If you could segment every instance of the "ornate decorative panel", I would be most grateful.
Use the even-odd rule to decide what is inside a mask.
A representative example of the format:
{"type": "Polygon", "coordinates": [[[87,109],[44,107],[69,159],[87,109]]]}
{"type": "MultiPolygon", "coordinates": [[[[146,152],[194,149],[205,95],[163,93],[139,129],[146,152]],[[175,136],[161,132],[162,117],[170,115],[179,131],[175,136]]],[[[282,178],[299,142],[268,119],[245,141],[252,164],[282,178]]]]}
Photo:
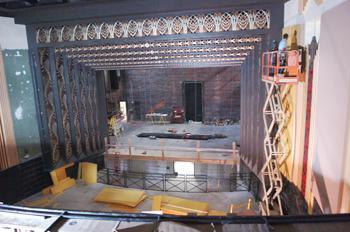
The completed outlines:
{"type": "Polygon", "coordinates": [[[59,95],[62,117],[62,125],[64,133],[65,151],[65,155],[68,161],[69,160],[71,159],[73,154],[72,149],[72,138],[70,125],[69,120],[68,104],[70,104],[70,100],[67,97],[66,91],[66,87],[64,75],[64,70],[63,59],[62,54],[58,53],[57,55],[56,53],[56,72],[59,95]]]}
{"type": "Polygon", "coordinates": [[[76,157],[79,158],[82,153],[82,145],[80,125],[79,117],[78,96],[77,84],[78,85],[76,78],[74,78],[74,69],[73,60],[69,59],[68,62],[68,77],[71,95],[71,99],[70,101],[72,105],[72,114],[73,126],[75,130],[76,142],[76,157]]]}
{"type": "Polygon", "coordinates": [[[215,12],[206,14],[194,15],[177,15],[168,17],[137,19],[131,19],[127,21],[103,22],[91,22],[85,25],[80,24],[72,25],[63,25],[63,30],[57,30],[62,26],[54,26],[46,28],[37,28],[37,43],[52,43],[68,41],[94,40],[99,39],[107,39],[127,37],[133,37],[156,36],[175,34],[202,33],[230,31],[241,30],[265,29],[270,27],[270,11],[262,9],[228,12],[215,12]],[[50,39],[47,38],[50,34],[50,39]]]}
{"type": "Polygon", "coordinates": [[[152,34],[154,26],[154,24],[151,20],[147,19],[143,21],[142,26],[142,30],[143,36],[150,36],[152,34]]]}
{"type": "Polygon", "coordinates": [[[73,32],[74,34],[73,39],[77,41],[81,41],[81,40],[85,39],[84,34],[84,29],[83,25],[77,24],[79,25],[76,25],[73,32]]]}
{"type": "Polygon", "coordinates": [[[106,23],[102,23],[100,29],[100,36],[102,39],[106,39],[109,38],[111,33],[110,32],[110,28],[109,24],[106,23]]]}
{"type": "Polygon", "coordinates": [[[241,11],[237,16],[237,27],[240,31],[241,30],[249,29],[249,14],[247,12],[243,11],[241,11]]]}
{"type": "Polygon", "coordinates": [[[50,29],[50,42],[53,42],[54,43],[58,41],[60,36],[61,31],[55,27],[54,27],[50,29]]]}
{"type": "Polygon", "coordinates": [[[221,17],[220,25],[222,30],[225,31],[227,31],[231,29],[232,27],[232,16],[228,13],[224,13],[221,17]]]}
{"type": "Polygon", "coordinates": [[[86,97],[87,103],[86,101],[87,110],[86,114],[89,128],[89,135],[90,147],[92,151],[96,151],[96,132],[95,127],[94,116],[93,97],[93,89],[92,70],[90,69],[85,73],[87,74],[85,78],[86,78],[86,97]]]}
{"type": "Polygon", "coordinates": [[[85,141],[84,141],[86,153],[89,154],[90,154],[91,150],[89,138],[89,129],[88,114],[87,110],[88,110],[87,106],[87,102],[88,100],[86,96],[87,96],[87,91],[88,91],[87,87],[87,83],[86,72],[84,72],[84,68],[80,66],[79,74],[80,96],[81,108],[80,106],[82,118],[83,119],[84,137],[85,141]]]}
{"type": "Polygon", "coordinates": [[[91,101],[92,106],[93,118],[93,126],[95,129],[94,138],[95,136],[96,149],[99,149],[101,144],[101,140],[99,126],[99,121],[97,105],[97,94],[96,77],[96,73],[97,72],[93,71],[92,80],[92,87],[91,91],[92,97],[91,95],[92,103],[91,101]]]}
{"type": "Polygon", "coordinates": [[[264,28],[269,27],[270,17],[268,13],[262,10],[256,10],[258,11],[254,12],[254,19],[255,27],[259,29],[263,29],[264,28]]]}
{"type": "Polygon", "coordinates": [[[48,33],[47,29],[43,28],[39,28],[37,31],[37,42],[40,43],[46,43],[48,38],[47,32],[48,33]]]}
{"type": "Polygon", "coordinates": [[[42,49],[39,49],[39,58],[41,74],[44,92],[44,97],[46,113],[48,118],[48,130],[50,139],[51,151],[50,155],[52,162],[53,166],[56,166],[60,159],[60,150],[58,134],[57,123],[54,104],[54,99],[52,85],[53,87],[53,82],[52,77],[50,73],[50,68],[49,51],[46,47],[42,49]]]}
{"type": "Polygon", "coordinates": [[[206,32],[211,32],[215,30],[215,19],[213,15],[209,14],[205,16],[204,21],[204,28],[206,32]]]}
{"type": "Polygon", "coordinates": [[[72,39],[73,35],[73,31],[72,27],[68,26],[64,26],[62,29],[62,40],[65,41],[70,41],[72,39]]]}
{"type": "Polygon", "coordinates": [[[89,24],[87,27],[87,37],[89,40],[93,40],[97,38],[97,26],[94,24],[89,24]]]}

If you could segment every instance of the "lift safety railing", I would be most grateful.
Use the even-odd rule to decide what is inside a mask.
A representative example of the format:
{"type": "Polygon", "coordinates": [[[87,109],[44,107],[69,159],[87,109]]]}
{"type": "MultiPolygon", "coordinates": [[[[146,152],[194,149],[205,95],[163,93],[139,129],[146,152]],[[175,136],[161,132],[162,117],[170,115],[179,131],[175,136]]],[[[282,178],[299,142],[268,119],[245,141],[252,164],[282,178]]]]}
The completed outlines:
{"type": "Polygon", "coordinates": [[[265,135],[264,142],[264,146],[265,162],[261,171],[261,177],[263,192],[263,197],[260,206],[261,213],[264,215],[278,214],[283,216],[283,211],[281,199],[281,194],[283,187],[282,175],[280,171],[281,166],[285,161],[287,157],[286,146],[286,142],[282,132],[286,126],[286,111],[283,106],[282,90],[288,85],[297,83],[304,80],[305,66],[303,62],[304,53],[303,50],[294,50],[292,51],[279,51],[265,52],[262,56],[262,80],[265,84],[267,94],[263,109],[263,118],[265,135]]]}

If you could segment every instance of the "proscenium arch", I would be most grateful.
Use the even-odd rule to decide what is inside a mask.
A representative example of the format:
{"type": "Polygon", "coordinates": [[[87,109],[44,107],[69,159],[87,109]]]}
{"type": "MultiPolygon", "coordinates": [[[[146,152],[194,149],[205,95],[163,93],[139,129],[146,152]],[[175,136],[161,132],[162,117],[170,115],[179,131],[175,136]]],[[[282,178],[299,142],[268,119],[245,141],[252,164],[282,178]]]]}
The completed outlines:
{"type": "MultiPolygon", "coordinates": [[[[151,14],[152,9],[145,9],[143,14],[111,16],[110,11],[100,12],[98,18],[94,12],[92,18],[80,15],[85,9],[77,12],[80,20],[72,20],[71,16],[62,13],[57,22],[54,15],[50,19],[44,11],[42,16],[37,15],[26,25],[34,82],[36,103],[38,119],[44,161],[46,169],[50,170],[67,162],[76,161],[90,157],[103,151],[103,136],[106,132],[105,120],[103,114],[94,112],[104,110],[96,108],[101,106],[101,97],[95,93],[103,93],[102,80],[96,70],[124,68],[147,68],[204,67],[238,65],[242,67],[241,90],[241,153],[248,164],[256,173],[260,170],[263,158],[263,125],[260,115],[265,94],[264,89],[260,82],[259,67],[261,52],[267,49],[272,40],[279,38],[283,22],[283,2],[277,1],[257,5],[252,3],[244,5],[243,1],[231,3],[227,1],[218,1],[216,7],[210,3],[211,8],[205,7],[198,9],[199,5],[208,6],[208,1],[201,1],[196,10],[184,9],[177,11],[167,11],[151,14]],[[104,22],[114,26],[116,21],[126,22],[151,19],[172,17],[173,21],[179,16],[206,15],[218,12],[224,13],[228,12],[255,11],[261,9],[269,13],[268,27],[261,29],[255,28],[244,30],[235,30],[194,33],[178,33],[148,36],[133,36],[114,38],[101,36],[101,29],[104,22]],[[159,55],[146,54],[150,47],[134,48],[126,45],[138,44],[163,43],[185,43],[189,41],[212,41],[236,39],[241,38],[259,38],[258,42],[252,42],[220,44],[215,43],[195,45],[174,46],[172,53],[159,55]],[[83,39],[74,41],[67,41],[62,38],[63,29],[68,27],[74,32],[77,25],[82,25],[83,31],[90,25],[94,25],[98,34],[91,39],[87,39],[87,34],[83,34],[83,39]],[[102,48],[107,48],[104,55],[110,52],[116,54],[109,59],[118,59],[122,62],[124,57],[136,62],[127,65],[89,65],[95,62],[84,62],[83,56],[94,59],[104,53],[102,48]],[[41,43],[38,39],[38,33],[41,28],[50,36],[53,29],[61,34],[57,40],[48,38],[41,43]],[[144,58],[150,60],[159,60],[163,62],[171,60],[170,64],[143,65],[136,63],[137,59],[141,60],[144,58]],[[183,49],[189,50],[183,54],[188,55],[189,62],[177,62],[184,57],[173,51],[183,49]],[[228,49],[237,46],[255,46],[247,51],[232,51],[228,49]],[[208,59],[209,54],[223,59],[219,62],[208,59]],[[72,147],[72,156],[66,154],[67,144],[72,147]],[[58,146],[59,156],[54,157],[53,152],[58,146]],[[58,57],[62,57],[63,61],[60,66],[57,66],[58,57]],[[90,131],[100,132],[93,139],[90,131]],[[227,48],[220,51],[209,50],[214,48],[227,48]],[[127,51],[135,51],[135,55],[127,55],[127,51]],[[67,105],[63,112],[61,106],[65,101],[67,105]],[[80,51],[70,52],[73,48],[80,48],[80,51]],[[95,118],[99,123],[95,125],[91,118],[95,118]],[[56,79],[61,76],[65,79],[61,82],[56,79]],[[113,47],[124,46],[124,49],[114,49],[113,47]],[[248,53],[243,56],[235,54],[244,52],[248,53]],[[96,52],[88,49],[92,47],[96,47],[96,52]],[[200,53],[200,48],[204,48],[208,50],[200,53]],[[65,142],[68,137],[72,138],[70,142],[65,142]],[[121,56],[120,52],[124,52],[125,56],[121,56]],[[50,84],[44,84],[48,79],[50,84]],[[227,61],[230,56],[233,60],[227,61]],[[92,112],[93,116],[87,116],[92,112]],[[145,55],[140,55],[143,51],[145,55]]],[[[17,17],[16,22],[25,22],[28,17],[24,14],[17,17]]],[[[159,46],[153,49],[158,52],[170,49],[159,46]]],[[[108,63],[101,59],[97,63],[108,63]]],[[[231,20],[237,20],[236,16],[231,20]]]]}

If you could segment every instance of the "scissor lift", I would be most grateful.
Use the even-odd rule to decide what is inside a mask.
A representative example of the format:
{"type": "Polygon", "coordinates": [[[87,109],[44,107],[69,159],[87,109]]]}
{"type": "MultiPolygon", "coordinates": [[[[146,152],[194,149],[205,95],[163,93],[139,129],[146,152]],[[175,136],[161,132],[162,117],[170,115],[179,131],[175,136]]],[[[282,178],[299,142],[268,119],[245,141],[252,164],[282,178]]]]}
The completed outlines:
{"type": "Polygon", "coordinates": [[[280,167],[286,158],[285,142],[282,135],[282,132],[286,122],[286,113],[283,108],[281,92],[284,85],[296,84],[304,80],[303,50],[294,50],[281,52],[277,51],[263,53],[262,58],[262,79],[265,83],[267,94],[266,100],[263,109],[263,115],[265,135],[264,142],[264,151],[266,160],[261,171],[261,177],[264,195],[260,204],[260,210],[263,215],[267,215],[276,214],[283,215],[280,193],[282,192],[283,184],[282,176],[280,172],[280,167]]]}

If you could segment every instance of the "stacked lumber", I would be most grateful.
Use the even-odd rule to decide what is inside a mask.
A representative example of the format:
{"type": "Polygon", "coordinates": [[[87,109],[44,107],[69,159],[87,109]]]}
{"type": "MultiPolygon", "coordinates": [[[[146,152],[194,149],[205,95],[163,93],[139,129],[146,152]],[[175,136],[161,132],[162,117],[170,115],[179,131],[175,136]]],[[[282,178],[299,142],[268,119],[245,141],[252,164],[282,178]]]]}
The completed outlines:
{"type": "Polygon", "coordinates": [[[56,195],[61,193],[67,189],[75,185],[76,184],[75,179],[68,177],[67,176],[66,172],[66,168],[70,167],[74,165],[72,162],[71,164],[69,164],[50,172],[51,180],[52,178],[53,185],[45,188],[41,192],[45,195],[52,193],[50,194],[56,195]]]}

